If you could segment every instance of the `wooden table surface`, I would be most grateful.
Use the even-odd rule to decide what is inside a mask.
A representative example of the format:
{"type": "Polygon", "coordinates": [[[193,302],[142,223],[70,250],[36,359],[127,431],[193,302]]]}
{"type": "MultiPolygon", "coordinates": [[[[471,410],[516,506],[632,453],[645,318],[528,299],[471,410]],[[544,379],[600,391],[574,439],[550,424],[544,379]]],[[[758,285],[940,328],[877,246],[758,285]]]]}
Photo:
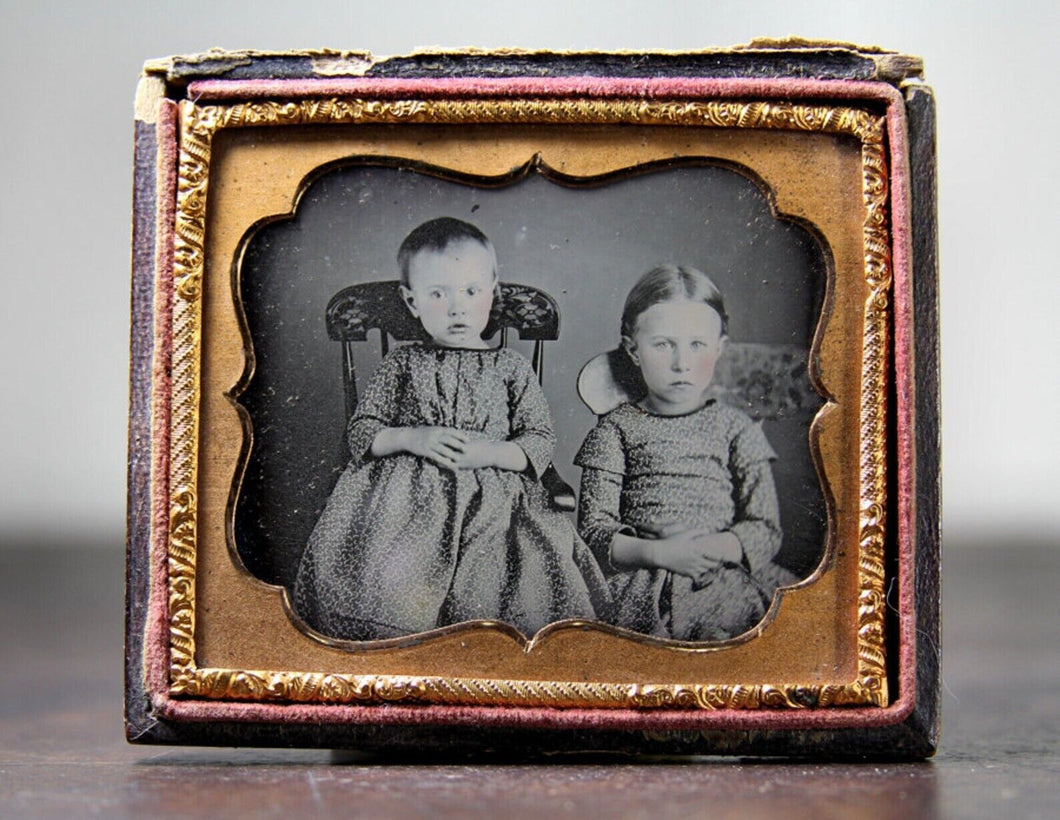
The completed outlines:
{"type": "Polygon", "coordinates": [[[784,816],[788,820],[825,817],[1060,817],[1060,639],[1056,589],[1060,582],[1060,543],[1018,539],[945,544],[943,741],[940,753],[931,761],[913,764],[819,764],[717,759],[636,763],[585,757],[501,764],[478,760],[428,759],[413,763],[377,758],[334,759],[328,751],[141,747],[126,745],[122,728],[123,557],[118,543],[53,546],[7,541],[0,550],[0,817],[297,817],[301,816],[430,817],[626,817],[663,818],[784,816]]]}

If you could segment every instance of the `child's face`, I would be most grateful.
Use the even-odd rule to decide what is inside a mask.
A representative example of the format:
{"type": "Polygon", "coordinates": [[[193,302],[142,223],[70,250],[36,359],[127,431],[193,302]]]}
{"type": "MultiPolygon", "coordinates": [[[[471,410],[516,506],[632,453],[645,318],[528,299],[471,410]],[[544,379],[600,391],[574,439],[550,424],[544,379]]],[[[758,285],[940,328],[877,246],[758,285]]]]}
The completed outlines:
{"type": "Polygon", "coordinates": [[[724,347],[725,340],[721,332],[721,317],[708,304],[682,299],[654,304],[638,317],[634,337],[623,339],[627,351],[640,370],[648,390],[647,402],[653,410],[665,415],[678,415],[694,411],[703,405],[706,391],[712,380],[716,363],[724,347]]]}
{"type": "Polygon", "coordinates": [[[457,348],[484,348],[488,345],[481,337],[489,320],[496,280],[493,255],[481,244],[471,239],[450,244],[441,252],[421,251],[409,260],[409,287],[401,287],[402,294],[412,314],[417,317],[432,340],[439,346],[457,348]]]}

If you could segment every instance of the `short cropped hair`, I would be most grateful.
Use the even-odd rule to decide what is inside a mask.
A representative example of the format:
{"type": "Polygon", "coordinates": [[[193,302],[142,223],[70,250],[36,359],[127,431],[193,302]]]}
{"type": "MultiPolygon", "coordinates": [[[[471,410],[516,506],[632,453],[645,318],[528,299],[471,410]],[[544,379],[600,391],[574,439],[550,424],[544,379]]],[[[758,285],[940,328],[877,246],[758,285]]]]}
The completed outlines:
{"type": "Polygon", "coordinates": [[[480,229],[470,223],[451,217],[439,217],[423,223],[409,233],[400,246],[397,256],[401,282],[405,287],[409,287],[409,268],[411,260],[415,255],[424,251],[442,252],[452,244],[463,241],[474,241],[483,246],[490,254],[493,259],[494,274],[496,277],[496,253],[491,241],[480,229]]]}

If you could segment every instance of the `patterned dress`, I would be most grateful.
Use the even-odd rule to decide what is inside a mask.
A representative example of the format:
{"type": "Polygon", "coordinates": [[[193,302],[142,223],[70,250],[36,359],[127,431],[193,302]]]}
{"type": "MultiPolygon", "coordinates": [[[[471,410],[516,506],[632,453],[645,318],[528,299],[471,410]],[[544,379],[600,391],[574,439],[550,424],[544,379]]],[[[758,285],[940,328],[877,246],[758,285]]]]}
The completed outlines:
{"type": "Polygon", "coordinates": [[[549,623],[568,618],[594,619],[611,604],[607,584],[592,554],[563,514],[550,507],[538,477],[551,461],[554,435],[547,403],[526,358],[508,349],[471,350],[412,345],[391,352],[374,372],[347,433],[353,459],[338,480],[301,559],[294,596],[295,609],[308,625],[330,637],[355,640],[385,639],[470,620],[501,620],[530,636],[549,623]],[[484,439],[515,442],[525,451],[529,466],[524,474],[495,468],[449,470],[410,453],[373,458],[369,447],[383,427],[452,426],[484,439]]]}
{"type": "Polygon", "coordinates": [[[723,640],[743,633],[763,618],[777,583],[792,583],[795,577],[772,562],[781,542],[778,507],[770,463],[775,456],[760,427],[740,411],[712,400],[700,410],[682,416],[660,416],[627,402],[603,417],[585,440],[574,462],[583,468],[579,512],[579,531],[607,571],[615,602],[615,624],[641,633],[688,641],[723,640]],[[687,527],[732,532],[742,545],[743,559],[739,564],[724,564],[695,579],[660,569],[617,570],[610,564],[610,547],[615,534],[641,535],[640,526],[667,521],[678,521],[687,527]]]}

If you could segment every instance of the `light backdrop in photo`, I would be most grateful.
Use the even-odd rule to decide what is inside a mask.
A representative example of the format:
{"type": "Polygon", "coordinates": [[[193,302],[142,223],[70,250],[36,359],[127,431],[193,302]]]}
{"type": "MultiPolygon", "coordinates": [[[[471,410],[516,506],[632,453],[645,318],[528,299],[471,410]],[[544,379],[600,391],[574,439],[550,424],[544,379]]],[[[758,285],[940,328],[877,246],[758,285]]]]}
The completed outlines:
{"type": "MultiPolygon", "coordinates": [[[[292,584],[302,549],[349,454],[345,447],[341,344],[327,338],[323,311],[333,294],[356,282],[398,278],[396,250],[410,230],[427,220],[445,214],[472,222],[488,235],[496,247],[500,279],[541,287],[559,301],[560,339],[545,344],[543,383],[557,430],[555,463],[561,475],[576,488],[579,475],[572,458],[596,419],[577,396],[576,379],[586,360],[618,345],[620,315],[629,288],[646,270],[663,263],[691,265],[709,273],[726,296],[732,341],[809,346],[825,287],[825,251],[807,229],[773,215],[764,192],[750,179],[727,168],[706,166],[657,171],[590,188],[563,187],[535,174],[504,188],[487,189],[443,180],[407,169],[352,166],[325,173],[304,192],[294,217],[264,226],[248,243],[241,271],[243,297],[257,368],[240,401],[250,412],[255,437],[234,520],[238,549],[249,569],[265,581],[292,584]]],[[[807,574],[821,558],[826,525],[823,499],[808,447],[807,416],[764,421],[765,431],[778,456],[775,466],[785,538],[779,560],[798,573],[807,574]]],[[[357,349],[356,362],[360,392],[380,357],[375,335],[357,349]]],[[[529,355],[529,344],[511,344],[529,355]]]]}

